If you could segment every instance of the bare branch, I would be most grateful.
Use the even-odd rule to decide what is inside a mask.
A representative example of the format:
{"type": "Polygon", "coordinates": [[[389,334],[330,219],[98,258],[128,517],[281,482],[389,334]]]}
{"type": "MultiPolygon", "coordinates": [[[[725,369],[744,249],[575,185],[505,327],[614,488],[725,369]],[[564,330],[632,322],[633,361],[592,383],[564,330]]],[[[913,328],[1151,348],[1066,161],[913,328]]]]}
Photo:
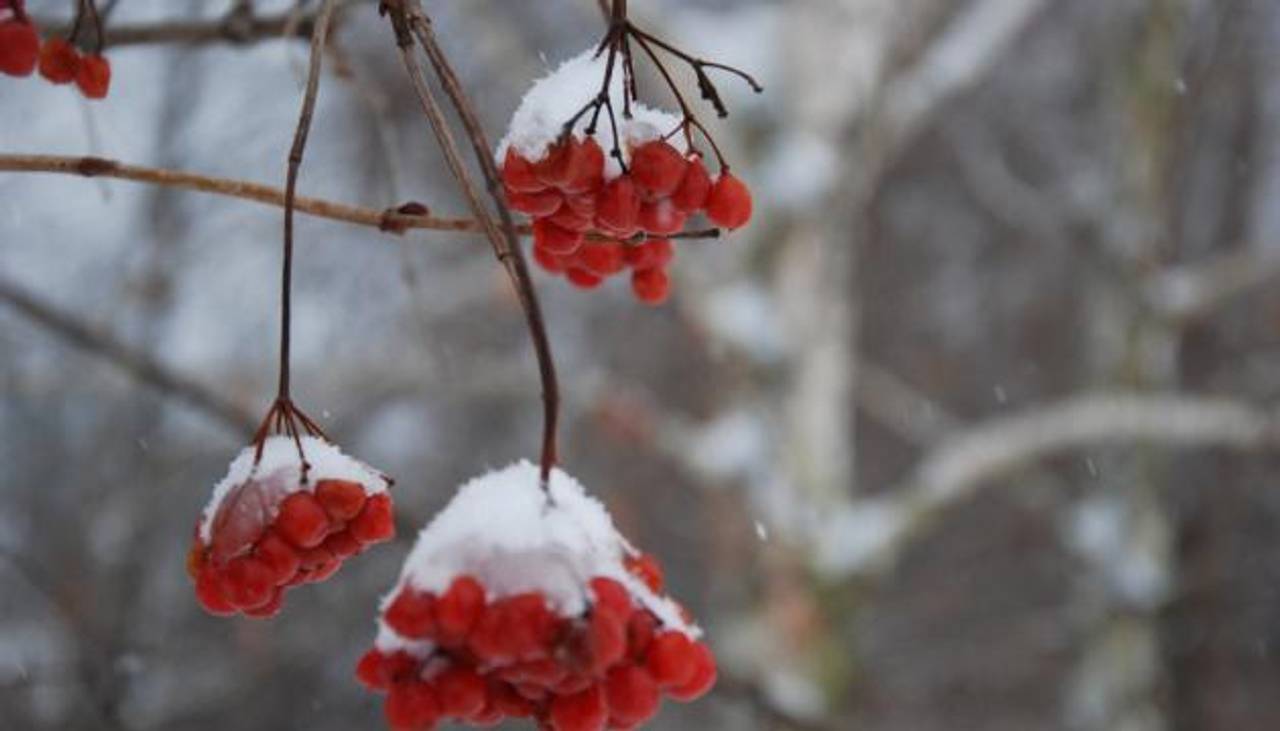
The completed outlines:
{"type": "Polygon", "coordinates": [[[176,373],[146,354],[135,352],[109,334],[96,331],[76,318],[41,300],[12,282],[0,278],[0,300],[11,306],[20,313],[70,344],[109,361],[139,381],[165,394],[178,398],[238,435],[251,432],[257,422],[248,412],[225,400],[213,391],[183,375],[176,373]]]}
{"type": "Polygon", "coordinates": [[[1263,287],[1280,278],[1280,253],[1266,248],[1247,247],[1201,263],[1166,269],[1154,275],[1146,284],[1144,293],[1151,307],[1162,317],[1177,322],[1187,322],[1206,317],[1219,308],[1252,291],[1263,287]]]}

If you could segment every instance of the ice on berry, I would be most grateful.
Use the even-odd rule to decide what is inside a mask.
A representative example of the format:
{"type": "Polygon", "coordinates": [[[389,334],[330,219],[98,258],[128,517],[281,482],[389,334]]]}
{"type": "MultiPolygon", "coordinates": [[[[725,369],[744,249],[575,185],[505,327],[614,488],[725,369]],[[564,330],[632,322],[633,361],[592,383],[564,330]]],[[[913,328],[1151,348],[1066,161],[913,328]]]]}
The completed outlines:
{"type": "Polygon", "coordinates": [[[273,616],[279,609],[283,593],[296,584],[321,582],[336,572],[344,561],[368,546],[391,539],[394,529],[388,479],[376,470],[342,453],[336,446],[319,437],[270,436],[261,444],[261,454],[253,444],[240,452],[216,487],[198,522],[188,564],[201,605],[212,614],[225,615],[241,612],[249,616],[273,616]]]}
{"type": "Polygon", "coordinates": [[[596,731],[639,727],[656,713],[662,696],[688,702],[706,693],[715,682],[715,659],[682,607],[663,593],[661,569],[655,557],[639,552],[618,533],[605,507],[568,474],[555,469],[544,491],[536,465],[521,462],[469,481],[420,534],[394,589],[382,601],[375,643],[358,664],[355,674],[371,691],[387,693],[384,710],[391,728],[428,728],[445,719],[483,727],[507,718],[529,718],[554,731],[596,731]]]}

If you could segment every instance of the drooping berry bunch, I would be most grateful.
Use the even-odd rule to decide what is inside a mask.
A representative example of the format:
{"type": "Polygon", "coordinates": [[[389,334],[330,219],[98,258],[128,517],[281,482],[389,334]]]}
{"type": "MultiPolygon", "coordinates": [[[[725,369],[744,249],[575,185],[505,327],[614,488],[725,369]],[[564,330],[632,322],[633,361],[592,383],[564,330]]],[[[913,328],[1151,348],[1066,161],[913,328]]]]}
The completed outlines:
{"type": "Polygon", "coordinates": [[[713,181],[700,155],[683,153],[667,142],[657,138],[628,147],[630,165],[627,170],[606,181],[605,153],[594,137],[568,137],[549,145],[543,157],[530,161],[514,147],[508,147],[501,170],[510,206],[533,218],[534,258],[545,271],[563,275],[574,285],[591,290],[608,278],[630,270],[633,293],[641,301],[652,305],[665,301],[671,287],[667,267],[674,257],[674,247],[667,237],[683,231],[690,217],[703,211],[714,225],[732,229],[745,225],[751,214],[750,192],[740,180],[726,171],[713,181]]]}
{"type": "MultiPolygon", "coordinates": [[[[74,84],[87,99],[102,99],[108,95],[112,70],[108,60],[101,52],[101,34],[99,25],[98,50],[88,54],[83,53],[67,39],[52,37],[42,42],[32,20],[25,12],[23,0],[0,0],[0,72],[13,76],[29,76],[38,68],[40,75],[53,84],[74,84]]],[[[77,18],[77,30],[81,21],[77,18]]]]}
{"type": "Polygon", "coordinates": [[[388,493],[389,481],[375,470],[343,454],[337,447],[317,435],[271,437],[242,451],[215,490],[200,519],[188,558],[188,570],[194,582],[197,599],[205,610],[220,617],[240,613],[254,617],[272,617],[280,610],[284,592],[298,584],[322,582],[338,571],[344,561],[370,545],[389,540],[394,534],[392,502],[388,493]]]}
{"type": "Polygon", "coordinates": [[[554,472],[546,493],[540,488],[536,466],[521,463],[470,482],[421,534],[396,589],[384,602],[377,642],[358,664],[356,675],[370,690],[386,693],[384,710],[389,726],[396,731],[424,731],[445,720],[490,727],[505,718],[528,718],[553,731],[595,731],[636,728],[656,715],[663,695],[686,702],[704,695],[717,679],[715,659],[679,606],[662,594],[662,571],[653,557],[635,553],[618,535],[604,508],[563,472],[554,472]]]}
{"type": "MultiPolygon", "coordinates": [[[[504,187],[511,207],[532,217],[533,255],[542,268],[588,290],[610,277],[630,270],[633,293],[644,303],[659,304],[671,291],[667,269],[674,255],[671,237],[692,234],[685,226],[701,212],[715,226],[734,230],[747,224],[752,214],[752,199],[748,187],[731,172],[717,145],[692,112],[649,44],[655,44],[693,62],[705,95],[723,112],[724,106],[702,67],[727,68],[693,59],[633,26],[625,16],[625,3],[615,3],[615,17],[602,44],[569,60],[533,85],[519,104],[499,149],[504,187]],[[628,38],[632,38],[648,52],[673,90],[684,116],[680,117],[642,105],[636,96],[628,38]],[[720,170],[714,180],[694,144],[695,129],[712,145],[720,170]]],[[[751,77],[731,69],[757,87],[751,77]]]]}

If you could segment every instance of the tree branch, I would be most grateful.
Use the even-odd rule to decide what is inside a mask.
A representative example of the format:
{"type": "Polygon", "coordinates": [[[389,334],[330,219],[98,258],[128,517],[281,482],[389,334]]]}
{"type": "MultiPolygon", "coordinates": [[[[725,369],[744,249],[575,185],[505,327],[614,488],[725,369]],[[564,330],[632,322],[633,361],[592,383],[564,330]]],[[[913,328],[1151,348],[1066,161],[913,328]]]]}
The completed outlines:
{"type": "Polygon", "coordinates": [[[208,388],[180,374],[175,373],[162,364],[146,355],[134,351],[107,333],[96,331],[74,317],[45,302],[6,279],[0,277],[0,300],[11,306],[21,314],[72,345],[109,361],[136,379],[162,393],[176,397],[238,435],[251,432],[257,422],[248,412],[227,401],[208,388]]]}
{"type": "Polygon", "coordinates": [[[1219,308],[1252,291],[1263,287],[1280,278],[1280,254],[1265,248],[1246,247],[1240,250],[1225,254],[1201,263],[1168,268],[1154,274],[1144,287],[1144,294],[1151,307],[1162,317],[1177,322],[1190,322],[1207,316],[1219,308]]]}

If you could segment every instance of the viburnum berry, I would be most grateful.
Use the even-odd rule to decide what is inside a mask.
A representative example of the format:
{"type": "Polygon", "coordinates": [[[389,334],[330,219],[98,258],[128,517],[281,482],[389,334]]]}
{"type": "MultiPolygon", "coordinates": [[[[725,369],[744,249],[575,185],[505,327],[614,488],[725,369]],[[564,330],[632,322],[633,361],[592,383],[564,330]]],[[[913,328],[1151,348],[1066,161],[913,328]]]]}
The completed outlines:
{"type": "Polygon", "coordinates": [[[631,153],[631,176],[637,188],[647,200],[655,200],[667,198],[676,191],[685,175],[687,163],[683,155],[671,145],[663,141],[655,140],[638,145],[631,153]]]}
{"type": "Polygon", "coordinates": [[[64,38],[49,38],[40,49],[38,65],[39,71],[42,77],[55,84],[66,84],[75,81],[80,68],[82,58],[78,50],[64,38]]]}
{"type": "Polygon", "coordinates": [[[10,19],[0,22],[0,73],[20,77],[30,75],[36,67],[40,53],[40,40],[34,27],[28,22],[22,22],[16,19],[10,19]]]}
{"type": "Polygon", "coordinates": [[[660,304],[666,300],[670,291],[670,280],[665,270],[658,268],[636,269],[632,275],[632,288],[637,299],[647,304],[660,304]]]}
{"type": "Polygon", "coordinates": [[[252,617],[271,617],[281,609],[285,589],[305,583],[318,583],[333,575],[347,558],[360,552],[364,546],[387,540],[395,534],[387,478],[344,454],[322,438],[273,436],[263,441],[260,454],[254,445],[241,452],[217,487],[197,526],[195,539],[188,555],[188,571],[194,580],[196,596],[204,610],[219,617],[239,612],[252,617]],[[304,452],[309,470],[305,483],[299,449],[304,452]]]}
{"type": "Polygon", "coordinates": [[[749,221],[752,211],[752,199],[747,186],[740,180],[726,171],[715,182],[709,194],[706,204],[707,215],[716,224],[732,230],[744,225],[749,221]]]}
{"type": "Polygon", "coordinates": [[[671,195],[671,199],[678,210],[687,214],[691,214],[704,208],[712,187],[712,181],[700,156],[695,155],[690,158],[686,167],[685,174],[679,185],[671,195]]]}
{"type": "Polygon", "coordinates": [[[574,285],[583,289],[593,289],[601,285],[603,281],[602,277],[594,272],[584,268],[576,266],[570,266],[566,272],[566,278],[574,285]]]}
{"type": "Polygon", "coordinates": [[[84,96],[89,99],[101,99],[106,97],[109,90],[111,75],[111,68],[108,59],[99,54],[94,54],[82,58],[76,73],[75,82],[84,96]]]}
{"type": "Polygon", "coordinates": [[[506,718],[530,718],[551,731],[595,731],[636,728],[657,713],[662,694],[685,701],[705,693],[715,681],[714,659],[677,603],[653,590],[634,567],[661,573],[653,556],[635,553],[616,531],[604,508],[565,474],[554,470],[544,493],[536,466],[522,463],[469,482],[420,535],[394,591],[384,603],[376,645],[357,663],[356,676],[367,689],[387,694],[384,713],[392,729],[425,728],[447,719],[474,726],[491,726],[506,718]]]}

